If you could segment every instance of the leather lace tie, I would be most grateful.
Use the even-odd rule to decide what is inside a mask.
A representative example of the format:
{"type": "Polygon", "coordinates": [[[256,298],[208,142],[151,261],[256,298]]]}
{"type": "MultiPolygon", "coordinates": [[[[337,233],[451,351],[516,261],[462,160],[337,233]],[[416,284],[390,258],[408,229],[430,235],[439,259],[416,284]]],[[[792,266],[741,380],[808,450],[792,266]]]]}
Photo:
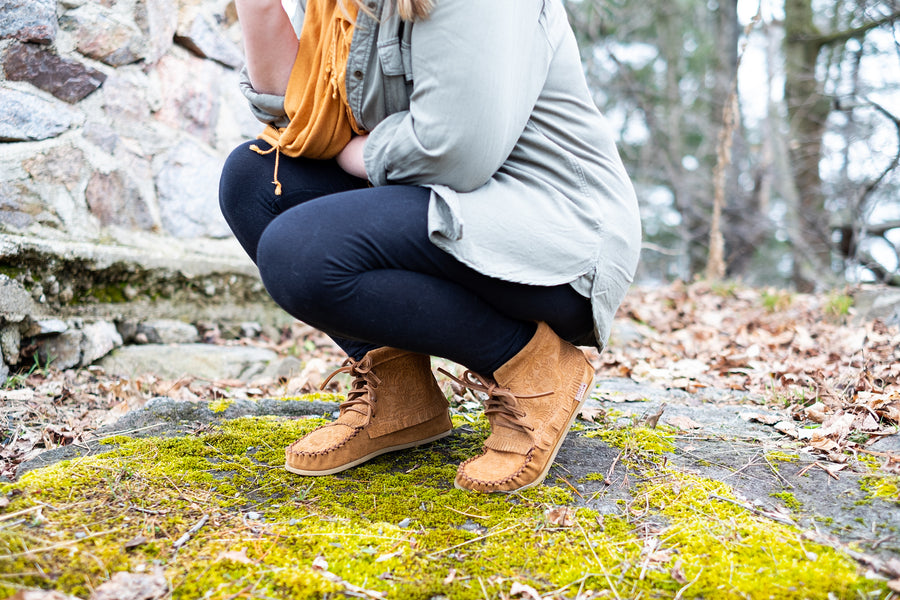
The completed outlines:
{"type": "Polygon", "coordinates": [[[486,394],[487,399],[483,401],[485,416],[493,417],[497,420],[497,424],[528,434],[534,430],[533,426],[523,421],[526,414],[519,406],[518,400],[537,398],[552,395],[553,391],[530,395],[516,395],[507,388],[499,386],[496,382],[468,369],[464,372],[461,380],[440,367],[438,371],[465,388],[486,394]]]}
{"type": "Polygon", "coordinates": [[[347,399],[339,405],[341,415],[348,411],[352,410],[370,418],[375,415],[375,404],[377,400],[375,390],[383,382],[373,371],[373,365],[370,357],[366,356],[357,362],[351,358],[347,358],[341,367],[332,372],[321,384],[320,389],[324,390],[333,377],[340,373],[349,373],[353,378],[350,390],[347,394],[347,399]]]}

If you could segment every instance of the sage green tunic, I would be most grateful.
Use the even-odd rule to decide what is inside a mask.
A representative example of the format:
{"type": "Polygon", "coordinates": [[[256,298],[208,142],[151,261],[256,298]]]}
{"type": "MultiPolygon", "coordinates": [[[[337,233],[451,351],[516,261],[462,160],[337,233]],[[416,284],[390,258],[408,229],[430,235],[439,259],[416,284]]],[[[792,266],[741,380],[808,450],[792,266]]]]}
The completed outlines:
{"type": "MultiPolygon", "coordinates": [[[[640,249],[640,219],[634,190],[621,162],[607,122],[594,105],[583,74],[578,49],[561,0],[437,0],[430,18],[413,24],[401,21],[382,0],[368,3],[378,20],[360,11],[347,67],[347,87],[351,108],[359,125],[371,133],[364,151],[366,171],[373,185],[400,184],[422,185],[431,189],[428,225],[431,242],[481,273],[506,280],[537,285],[569,284],[592,301],[596,339],[582,341],[602,348],[607,342],[613,316],[634,276],[640,249]]],[[[281,97],[257,95],[246,80],[241,84],[261,121],[285,123],[281,97]]],[[[292,22],[299,32],[303,11],[302,3],[293,12],[292,22]]]]}

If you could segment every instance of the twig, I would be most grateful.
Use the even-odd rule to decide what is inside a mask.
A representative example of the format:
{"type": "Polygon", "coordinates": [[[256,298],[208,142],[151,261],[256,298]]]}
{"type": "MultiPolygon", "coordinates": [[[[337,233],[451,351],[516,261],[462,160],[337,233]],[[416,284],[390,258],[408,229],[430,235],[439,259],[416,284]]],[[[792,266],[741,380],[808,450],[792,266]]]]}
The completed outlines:
{"type": "Polygon", "coordinates": [[[609,469],[607,474],[605,484],[607,480],[608,481],[607,485],[611,485],[612,481],[612,477],[616,466],[623,454],[625,450],[621,450],[614,459],[609,469]]]}
{"type": "Polygon", "coordinates": [[[700,570],[696,576],[688,583],[680,589],[674,597],[673,600],[680,600],[685,591],[689,588],[698,580],[702,573],[705,567],[701,566],[700,570]]]}
{"type": "Polygon", "coordinates": [[[142,508],[134,505],[130,505],[129,508],[136,511],[147,514],[154,515],[161,515],[168,514],[168,511],[159,511],[147,509],[142,508]]]}
{"type": "Polygon", "coordinates": [[[764,459],[772,471],[780,481],[784,484],[789,488],[793,489],[794,486],[783,476],[780,473],[775,467],[764,452],[762,455],[764,459]]]}
{"type": "Polygon", "coordinates": [[[0,522],[15,518],[22,515],[44,508],[44,505],[36,505],[31,507],[14,512],[8,514],[0,515],[0,522]]]}
{"type": "Polygon", "coordinates": [[[491,596],[488,596],[487,590],[488,589],[484,587],[484,581],[480,576],[478,579],[478,583],[481,587],[481,593],[484,594],[484,600],[491,600],[491,596]]]}
{"type": "Polygon", "coordinates": [[[82,538],[61,543],[42,548],[29,550],[18,553],[6,555],[5,558],[11,559],[19,557],[33,554],[46,552],[66,547],[77,544],[91,538],[97,537],[114,533],[122,530],[120,529],[115,529],[88,535],[82,538]]]}
{"type": "Polygon", "coordinates": [[[570,488],[574,491],[575,494],[583,500],[585,500],[583,496],[569,481],[562,477],[557,476],[557,479],[563,481],[570,488]]]}
{"type": "Polygon", "coordinates": [[[723,501],[731,503],[755,514],[790,526],[796,526],[796,523],[790,520],[771,513],[760,510],[753,507],[732,499],[714,494],[710,494],[709,498],[723,501]]]}
{"type": "Polygon", "coordinates": [[[199,531],[206,523],[210,519],[210,514],[206,514],[173,544],[173,550],[176,552],[185,544],[189,541],[191,537],[199,531]]]}
{"type": "Polygon", "coordinates": [[[488,516],[476,515],[464,512],[453,508],[448,506],[444,506],[444,508],[465,516],[478,519],[486,519],[491,518],[488,516]]]}
{"type": "Polygon", "coordinates": [[[621,599],[608,574],[604,565],[596,553],[580,521],[576,521],[588,547],[592,554],[597,564],[600,568],[610,588],[617,600],[621,600],[621,599]]]}
{"type": "Polygon", "coordinates": [[[343,579],[339,576],[326,570],[321,570],[320,572],[323,577],[330,582],[344,587],[344,593],[353,596],[370,598],[374,600],[381,600],[386,598],[386,593],[373,590],[369,590],[351,583],[343,579]]]}
{"type": "Polygon", "coordinates": [[[84,440],[84,442],[97,442],[101,441],[122,435],[126,435],[164,426],[166,423],[158,423],[135,429],[118,431],[111,432],[101,437],[91,438],[84,440]]]}
{"type": "Polygon", "coordinates": [[[900,462],[900,455],[891,454],[885,452],[873,451],[860,448],[855,448],[856,451],[875,456],[884,458],[888,458],[889,462],[900,462]]]}
{"type": "Polygon", "coordinates": [[[521,524],[516,524],[499,531],[489,533],[455,545],[430,554],[429,557],[435,557],[439,555],[462,546],[470,544],[511,530],[519,527],[521,524]]]}

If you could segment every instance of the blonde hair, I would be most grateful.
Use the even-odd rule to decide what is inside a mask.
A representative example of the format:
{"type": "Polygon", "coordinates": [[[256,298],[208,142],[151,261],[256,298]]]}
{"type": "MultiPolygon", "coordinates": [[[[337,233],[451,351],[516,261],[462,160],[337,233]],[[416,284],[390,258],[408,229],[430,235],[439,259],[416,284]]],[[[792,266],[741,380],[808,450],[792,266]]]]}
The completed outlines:
{"type": "MultiPolygon", "coordinates": [[[[394,5],[401,19],[409,21],[421,20],[427,18],[433,7],[433,0],[386,0],[394,5]]],[[[372,12],[366,5],[365,0],[354,0],[361,10],[370,13],[372,12]]]]}

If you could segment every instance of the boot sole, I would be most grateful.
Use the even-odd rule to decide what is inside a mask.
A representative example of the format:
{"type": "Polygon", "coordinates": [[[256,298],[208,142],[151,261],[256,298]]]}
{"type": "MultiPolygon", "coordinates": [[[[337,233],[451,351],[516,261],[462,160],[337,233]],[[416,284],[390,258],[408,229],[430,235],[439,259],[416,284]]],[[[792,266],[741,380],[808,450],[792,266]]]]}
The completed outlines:
{"type": "MultiPolygon", "coordinates": [[[[576,407],[569,419],[563,434],[557,443],[545,467],[536,479],[536,480],[513,490],[497,490],[489,493],[512,493],[531,488],[541,484],[544,480],[553,464],[558,453],[572,425],[595,385],[595,374],[592,373],[583,397],[576,407]]],[[[454,480],[454,488],[466,491],[473,491],[468,488],[461,486],[454,480]]]]}
{"type": "Polygon", "coordinates": [[[433,442],[448,436],[454,431],[451,429],[437,435],[427,438],[400,445],[392,446],[380,449],[346,464],[326,470],[311,471],[298,469],[290,466],[286,463],[285,468],[288,472],[306,476],[324,476],[338,473],[359,465],[383,454],[395,451],[411,448],[433,442]]]}

